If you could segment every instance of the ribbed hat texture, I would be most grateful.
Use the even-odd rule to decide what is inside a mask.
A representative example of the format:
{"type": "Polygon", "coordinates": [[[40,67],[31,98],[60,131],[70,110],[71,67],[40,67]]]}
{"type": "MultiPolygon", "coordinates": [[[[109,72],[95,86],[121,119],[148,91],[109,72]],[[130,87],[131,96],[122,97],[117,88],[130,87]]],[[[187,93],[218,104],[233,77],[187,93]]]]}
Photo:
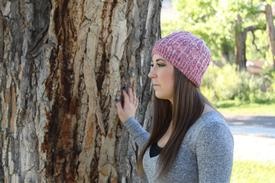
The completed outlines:
{"type": "Polygon", "coordinates": [[[157,41],[154,46],[152,51],[152,55],[156,54],[164,58],[175,67],[181,71],[186,77],[198,87],[200,86],[203,74],[204,74],[209,64],[211,59],[211,55],[209,50],[204,41],[196,37],[188,32],[180,31],[182,32],[176,32],[169,35],[157,41]]]}

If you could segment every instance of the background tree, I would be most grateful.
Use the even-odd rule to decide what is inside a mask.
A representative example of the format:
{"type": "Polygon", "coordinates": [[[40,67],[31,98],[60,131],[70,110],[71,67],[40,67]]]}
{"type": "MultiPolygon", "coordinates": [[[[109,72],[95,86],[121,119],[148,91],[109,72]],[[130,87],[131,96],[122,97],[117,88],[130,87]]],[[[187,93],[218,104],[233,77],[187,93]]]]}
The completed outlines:
{"type": "MultiPolygon", "coordinates": [[[[177,23],[163,21],[163,25],[176,24],[176,26],[170,27],[170,30],[176,29],[184,29],[193,32],[204,39],[211,49],[213,59],[216,61],[222,61],[225,63],[237,63],[241,69],[244,64],[241,60],[235,60],[238,58],[244,58],[244,56],[236,57],[237,51],[240,52],[238,45],[240,45],[236,41],[236,35],[246,35],[246,39],[238,40],[246,46],[246,56],[248,60],[257,60],[259,59],[270,60],[269,51],[267,41],[268,34],[265,29],[266,25],[265,10],[265,6],[268,2],[274,6],[274,2],[268,1],[267,3],[260,0],[242,0],[244,1],[228,0],[224,1],[218,0],[200,0],[196,1],[180,0],[173,0],[173,2],[179,12],[182,21],[177,21],[177,23]],[[239,22],[236,21],[238,16],[241,18],[242,22],[241,26],[235,24],[239,22]]],[[[166,30],[166,34],[169,30],[166,30]]]]}
{"type": "Polygon", "coordinates": [[[235,27],[235,34],[236,60],[236,64],[239,70],[245,70],[247,69],[246,64],[247,60],[246,53],[246,47],[247,35],[250,31],[252,34],[253,38],[252,42],[255,46],[255,48],[259,51],[256,44],[255,43],[255,33],[253,33],[257,30],[265,30],[265,25],[260,25],[262,24],[256,25],[251,25],[247,27],[243,27],[243,22],[241,17],[238,13],[235,27]]]}
{"type": "Polygon", "coordinates": [[[272,8],[270,4],[266,4],[265,9],[266,19],[267,25],[267,29],[269,37],[269,41],[272,55],[273,67],[274,71],[275,69],[275,29],[273,21],[273,17],[274,17],[273,15],[272,8]]]}
{"type": "Polygon", "coordinates": [[[150,51],[153,43],[160,35],[159,17],[161,5],[160,0],[106,1],[89,0],[71,1],[61,0],[21,1],[17,0],[12,1],[2,0],[0,6],[0,128],[0,145],[1,149],[0,178],[3,173],[5,182],[140,182],[141,180],[136,176],[134,163],[137,150],[134,144],[130,141],[127,133],[119,125],[115,107],[115,98],[122,84],[130,80],[135,82],[140,103],[137,116],[139,120],[146,123],[150,98],[149,81],[147,77],[151,56],[150,51]]]}
{"type": "Polygon", "coordinates": [[[244,0],[240,1],[234,0],[167,0],[163,2],[172,2],[173,7],[169,7],[163,12],[161,21],[162,31],[164,35],[176,30],[186,30],[194,33],[205,40],[211,51],[212,55],[213,63],[206,73],[201,89],[204,95],[217,107],[222,107],[250,103],[272,103],[275,99],[274,93],[275,89],[274,81],[275,77],[274,72],[271,68],[272,62],[271,47],[268,40],[272,40],[265,27],[271,27],[274,23],[274,16],[270,16],[269,21],[267,21],[266,12],[266,8],[269,4],[274,10],[275,2],[271,0],[264,1],[260,0],[244,0]],[[248,65],[247,72],[239,72],[242,70],[246,70],[248,65]],[[173,15],[169,17],[169,12],[173,15]]]}

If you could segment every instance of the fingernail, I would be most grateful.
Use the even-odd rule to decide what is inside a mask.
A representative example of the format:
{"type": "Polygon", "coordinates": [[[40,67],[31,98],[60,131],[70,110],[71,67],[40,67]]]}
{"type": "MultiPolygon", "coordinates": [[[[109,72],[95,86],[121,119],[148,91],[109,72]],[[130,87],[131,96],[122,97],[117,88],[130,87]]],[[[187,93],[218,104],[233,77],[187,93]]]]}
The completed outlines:
{"type": "Polygon", "coordinates": [[[120,101],[120,97],[116,97],[115,100],[115,102],[119,102],[120,101]]]}

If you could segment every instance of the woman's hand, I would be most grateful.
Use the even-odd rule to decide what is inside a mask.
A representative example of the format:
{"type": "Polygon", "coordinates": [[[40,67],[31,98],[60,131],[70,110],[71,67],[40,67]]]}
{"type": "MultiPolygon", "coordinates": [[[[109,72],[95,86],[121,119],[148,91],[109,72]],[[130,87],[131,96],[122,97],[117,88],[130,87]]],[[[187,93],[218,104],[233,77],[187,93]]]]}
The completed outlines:
{"type": "Polygon", "coordinates": [[[121,101],[119,101],[116,103],[117,111],[119,118],[120,119],[122,123],[124,123],[131,117],[135,117],[136,110],[138,106],[138,100],[136,96],[135,92],[133,92],[132,88],[129,88],[128,91],[128,95],[127,93],[124,89],[123,91],[124,101],[124,106],[122,107],[121,101]]]}

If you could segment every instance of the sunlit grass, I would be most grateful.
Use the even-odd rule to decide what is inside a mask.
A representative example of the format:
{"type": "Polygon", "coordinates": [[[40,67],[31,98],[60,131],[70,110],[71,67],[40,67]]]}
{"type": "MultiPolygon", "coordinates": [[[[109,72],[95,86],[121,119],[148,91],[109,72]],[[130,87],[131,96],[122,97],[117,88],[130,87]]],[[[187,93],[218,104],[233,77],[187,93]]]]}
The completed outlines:
{"type": "Polygon", "coordinates": [[[275,116],[275,102],[268,103],[262,104],[253,103],[249,104],[239,104],[238,102],[232,101],[225,101],[223,102],[217,103],[216,105],[219,111],[225,115],[264,115],[275,116]]]}
{"type": "Polygon", "coordinates": [[[232,175],[231,179],[231,183],[274,183],[275,179],[275,163],[271,163],[265,162],[267,163],[262,162],[250,161],[234,161],[232,175]]]}

